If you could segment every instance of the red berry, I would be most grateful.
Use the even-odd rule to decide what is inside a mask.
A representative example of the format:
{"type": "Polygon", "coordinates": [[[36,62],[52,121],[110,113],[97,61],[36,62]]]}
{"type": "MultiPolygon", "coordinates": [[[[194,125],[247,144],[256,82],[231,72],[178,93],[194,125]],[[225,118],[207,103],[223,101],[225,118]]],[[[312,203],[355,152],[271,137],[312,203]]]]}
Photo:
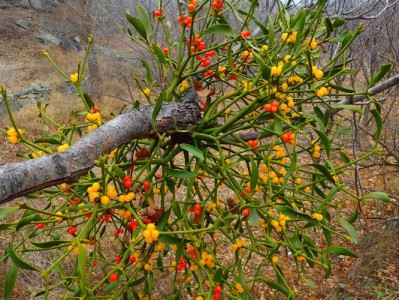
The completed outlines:
{"type": "Polygon", "coordinates": [[[246,208],[242,210],[242,215],[245,217],[249,217],[250,215],[250,210],[247,208],[246,208]]]}
{"type": "Polygon", "coordinates": [[[154,12],[154,17],[158,18],[161,17],[161,12],[158,10],[154,12]]]}
{"type": "Polygon", "coordinates": [[[94,260],[92,263],[93,266],[96,266],[97,265],[97,261],[94,260]]]}
{"type": "Polygon", "coordinates": [[[73,226],[70,226],[69,230],[68,231],[69,234],[72,235],[76,233],[77,232],[77,228],[73,226]]]}
{"type": "Polygon", "coordinates": [[[123,181],[125,188],[129,189],[130,188],[132,187],[132,179],[127,175],[126,175],[123,180],[123,181]]]}
{"type": "Polygon", "coordinates": [[[122,262],[122,257],[120,256],[116,256],[115,259],[116,263],[118,264],[122,262]]]}
{"type": "Polygon", "coordinates": [[[109,280],[112,282],[114,282],[118,280],[118,274],[114,272],[115,273],[111,273],[109,277],[109,280]]]}
{"type": "Polygon", "coordinates": [[[219,300],[220,298],[220,294],[213,294],[213,300],[219,300]]]}
{"type": "Polygon", "coordinates": [[[214,288],[214,293],[219,294],[222,292],[222,289],[220,285],[216,285],[214,288]]]}
{"type": "Polygon", "coordinates": [[[188,11],[193,12],[195,9],[195,5],[193,4],[189,4],[187,7],[188,11]]]}
{"type": "Polygon", "coordinates": [[[38,229],[42,229],[45,228],[45,224],[43,223],[38,223],[40,224],[36,224],[36,226],[38,229]]]}
{"type": "Polygon", "coordinates": [[[149,181],[144,181],[143,184],[143,188],[145,192],[148,192],[149,189],[151,184],[150,183],[149,181]]]}
{"type": "Polygon", "coordinates": [[[164,48],[163,51],[163,52],[166,56],[169,52],[169,49],[168,48],[164,48]]]}

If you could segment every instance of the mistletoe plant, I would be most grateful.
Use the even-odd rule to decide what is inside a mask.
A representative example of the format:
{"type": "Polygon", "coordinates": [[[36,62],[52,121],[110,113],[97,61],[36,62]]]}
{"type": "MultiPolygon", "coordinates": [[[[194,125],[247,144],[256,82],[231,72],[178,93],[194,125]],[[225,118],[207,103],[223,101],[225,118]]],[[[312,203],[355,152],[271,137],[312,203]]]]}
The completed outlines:
{"type": "MultiPolygon", "coordinates": [[[[355,72],[349,68],[346,50],[361,31],[336,33],[343,20],[323,18],[324,1],[320,0],[315,8],[302,7],[292,15],[287,11],[291,1],[278,2],[278,10],[265,21],[255,17],[259,1],[248,1],[246,11],[235,8],[238,1],[226,0],[176,1],[177,20],[160,4],[151,15],[138,3],[136,17],[125,13],[130,26],[121,28],[136,46],[148,50],[152,62],[142,60],[145,77],[133,77],[149,105],[138,104],[114,119],[125,120],[125,128],[112,125],[115,120],[105,123],[99,109],[82,88],[87,53],[77,73],[68,75],[44,52],[62,76],[74,85],[85,106],[86,111],[77,111],[76,116],[86,115],[85,121],[62,125],[48,115],[43,105],[38,105],[41,118],[57,127],[56,134],[30,141],[21,124],[16,124],[10,111],[6,91],[2,89],[11,122],[10,128],[1,130],[12,143],[22,143],[29,151],[26,163],[38,161],[45,170],[44,159],[61,160],[74,153],[69,165],[83,169],[79,176],[49,188],[41,189],[58,182],[47,178],[48,183],[30,197],[47,204],[42,208],[19,201],[15,206],[1,209],[0,217],[4,218],[20,211],[20,220],[2,222],[0,228],[10,233],[10,242],[1,260],[9,263],[3,298],[10,299],[19,268],[30,270],[42,277],[46,285],[36,294],[46,299],[97,299],[155,299],[162,276],[170,276],[171,287],[164,299],[179,299],[188,294],[195,299],[255,299],[258,284],[265,284],[290,299],[296,297],[281,265],[281,257],[288,257],[302,279],[311,284],[306,275],[307,267],[324,269],[326,278],[331,273],[330,255],[357,256],[350,250],[334,245],[335,236],[357,243],[357,234],[352,225],[358,214],[356,210],[351,217],[342,215],[339,208],[343,201],[353,200],[359,203],[366,198],[388,199],[385,193],[358,195],[346,185],[343,178],[359,162],[378,153],[377,142],[374,148],[358,157],[351,157],[340,143],[340,135],[349,133],[337,112],[362,113],[359,108],[345,100],[357,95],[367,95],[367,90],[359,93],[333,82],[355,72]],[[54,259],[41,269],[28,261],[33,253],[51,252],[54,259]],[[146,125],[139,135],[125,131],[130,125],[126,118],[133,115],[146,125]],[[78,152],[85,150],[96,156],[93,165],[80,165],[78,152]],[[110,140],[114,143],[110,152],[104,155],[102,144],[110,140]],[[330,59],[323,59],[323,51],[335,49],[330,59]],[[343,100],[340,105],[330,105],[332,98],[343,100]],[[120,134],[131,138],[126,140],[112,139],[120,134]],[[181,120],[191,118],[188,126],[181,120]],[[233,18],[238,25],[229,25],[233,18]]],[[[377,103],[372,113],[378,126],[376,140],[381,130],[380,108],[377,103]]],[[[383,77],[383,70],[372,79],[369,88],[383,77]]]]}

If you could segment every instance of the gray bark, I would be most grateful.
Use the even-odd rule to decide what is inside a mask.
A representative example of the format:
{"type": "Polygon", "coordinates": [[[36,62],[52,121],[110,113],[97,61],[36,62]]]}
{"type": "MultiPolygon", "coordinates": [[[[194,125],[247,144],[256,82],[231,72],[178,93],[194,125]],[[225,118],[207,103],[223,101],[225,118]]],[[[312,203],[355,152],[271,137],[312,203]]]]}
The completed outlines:
{"type": "Polygon", "coordinates": [[[156,119],[154,128],[151,123],[154,106],[150,106],[130,111],[122,114],[108,122],[84,137],[65,151],[21,162],[0,166],[0,204],[30,193],[65,182],[72,182],[77,180],[79,176],[83,175],[94,166],[95,162],[100,156],[108,154],[115,148],[134,139],[153,138],[159,134],[170,133],[182,130],[191,130],[201,119],[201,114],[196,99],[190,99],[182,103],[164,103],[156,119]]]}

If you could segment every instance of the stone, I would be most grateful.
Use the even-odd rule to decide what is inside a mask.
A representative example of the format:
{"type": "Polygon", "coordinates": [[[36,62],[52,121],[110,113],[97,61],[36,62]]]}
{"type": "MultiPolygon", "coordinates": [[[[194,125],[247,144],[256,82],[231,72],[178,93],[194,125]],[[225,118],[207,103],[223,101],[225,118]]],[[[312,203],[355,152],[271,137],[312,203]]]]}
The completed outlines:
{"type": "Polygon", "coordinates": [[[50,87],[50,83],[46,82],[41,82],[40,85],[43,89],[49,89],[50,87]]]}
{"type": "Polygon", "coordinates": [[[23,19],[18,19],[20,20],[16,20],[15,23],[18,26],[25,30],[27,30],[31,28],[31,24],[27,21],[23,19]]]}
{"type": "Polygon", "coordinates": [[[41,93],[42,91],[42,89],[40,85],[34,83],[32,84],[31,84],[30,88],[34,91],[41,93]]]}
{"type": "Polygon", "coordinates": [[[47,32],[43,32],[37,32],[33,34],[33,37],[38,40],[38,41],[47,45],[48,44],[50,44],[59,45],[61,41],[59,38],[47,32]]]}

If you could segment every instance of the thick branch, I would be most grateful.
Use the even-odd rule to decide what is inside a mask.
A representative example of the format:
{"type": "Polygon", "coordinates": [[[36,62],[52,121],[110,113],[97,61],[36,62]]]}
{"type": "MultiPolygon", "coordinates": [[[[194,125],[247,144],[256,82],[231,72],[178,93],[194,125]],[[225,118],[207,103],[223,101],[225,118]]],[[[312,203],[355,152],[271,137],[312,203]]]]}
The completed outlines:
{"type": "MultiPolygon", "coordinates": [[[[373,96],[377,94],[394,86],[399,84],[399,74],[397,74],[369,89],[367,94],[356,95],[352,97],[348,97],[338,102],[337,105],[350,104],[359,102],[371,96],[373,96]]],[[[333,111],[332,114],[336,114],[338,111],[342,110],[342,108],[338,108],[333,111]]]]}
{"type": "Polygon", "coordinates": [[[65,151],[17,163],[8,164],[0,167],[0,204],[51,186],[65,182],[72,182],[92,168],[99,157],[109,153],[115,148],[133,139],[154,137],[157,133],[161,134],[175,132],[181,130],[191,130],[201,119],[201,114],[195,99],[187,96],[183,103],[165,103],[157,116],[154,130],[151,123],[154,107],[150,106],[130,111],[120,115],[84,137],[65,151]]]}

